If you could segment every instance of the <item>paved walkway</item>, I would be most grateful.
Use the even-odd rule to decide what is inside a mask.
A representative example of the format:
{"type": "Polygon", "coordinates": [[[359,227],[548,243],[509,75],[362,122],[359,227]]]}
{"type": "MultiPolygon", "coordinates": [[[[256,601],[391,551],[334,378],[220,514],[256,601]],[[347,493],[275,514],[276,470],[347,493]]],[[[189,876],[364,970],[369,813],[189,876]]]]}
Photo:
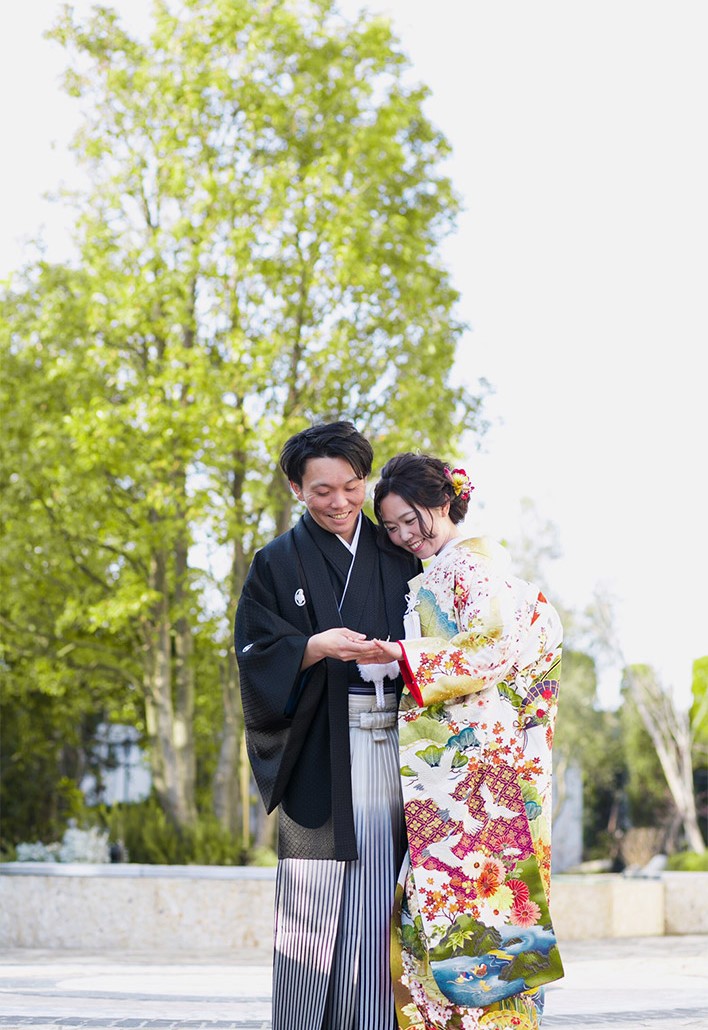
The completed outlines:
{"type": "MultiPolygon", "coordinates": [[[[270,968],[239,956],[215,955],[98,954],[28,950],[0,951],[0,1030],[25,1030],[29,1028],[73,1030],[270,1030],[270,968]]],[[[548,988],[544,1029],[561,1028],[576,1030],[679,1030],[708,1029],[708,936],[628,939],[566,943],[563,947],[566,979],[548,988]]]]}

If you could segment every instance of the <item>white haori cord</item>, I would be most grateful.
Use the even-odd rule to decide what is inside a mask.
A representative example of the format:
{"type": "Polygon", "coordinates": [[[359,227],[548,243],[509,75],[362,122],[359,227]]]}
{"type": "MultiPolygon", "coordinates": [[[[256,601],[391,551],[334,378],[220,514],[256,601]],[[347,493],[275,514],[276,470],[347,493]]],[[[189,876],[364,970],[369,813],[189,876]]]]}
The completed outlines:
{"type": "Polygon", "coordinates": [[[400,671],[399,664],[396,660],[395,662],[375,664],[357,664],[358,669],[362,678],[366,682],[374,683],[376,695],[377,708],[383,710],[385,705],[384,692],[384,681],[387,677],[393,681],[398,677],[400,671]]]}

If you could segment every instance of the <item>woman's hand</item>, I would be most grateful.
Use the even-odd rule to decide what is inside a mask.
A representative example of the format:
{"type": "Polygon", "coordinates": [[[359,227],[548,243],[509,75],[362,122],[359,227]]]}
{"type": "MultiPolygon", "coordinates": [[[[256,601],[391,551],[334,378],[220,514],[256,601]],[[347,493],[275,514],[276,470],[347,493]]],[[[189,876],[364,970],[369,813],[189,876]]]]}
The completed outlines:
{"type": "Polygon", "coordinates": [[[380,653],[377,645],[381,642],[368,640],[364,634],[351,630],[345,627],[336,627],[311,636],[308,640],[301,665],[301,670],[305,669],[326,657],[336,658],[342,661],[356,661],[362,664],[369,664],[381,662],[380,653]]]}
{"type": "Polygon", "coordinates": [[[377,649],[376,653],[378,657],[364,661],[359,660],[359,664],[375,664],[385,662],[400,661],[404,656],[403,649],[400,643],[393,641],[383,641],[376,639],[370,642],[375,645],[377,649]]]}

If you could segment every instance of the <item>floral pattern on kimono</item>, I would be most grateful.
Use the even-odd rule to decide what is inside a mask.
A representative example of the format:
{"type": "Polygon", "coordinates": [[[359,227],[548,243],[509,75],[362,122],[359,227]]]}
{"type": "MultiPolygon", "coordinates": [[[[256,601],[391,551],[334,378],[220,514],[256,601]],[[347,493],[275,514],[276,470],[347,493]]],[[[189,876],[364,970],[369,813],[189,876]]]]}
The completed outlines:
{"type": "Polygon", "coordinates": [[[559,680],[562,631],[558,615],[537,588],[512,575],[506,550],[491,540],[476,538],[449,544],[418,578],[412,581],[402,671],[406,685],[399,716],[401,776],[410,853],[399,880],[392,934],[392,967],[400,1030],[460,1027],[464,1030],[538,1027],[543,1004],[541,986],[564,975],[549,912],[550,856],[551,752],[559,680]],[[411,639],[411,623],[419,622],[417,636],[411,639]]]}

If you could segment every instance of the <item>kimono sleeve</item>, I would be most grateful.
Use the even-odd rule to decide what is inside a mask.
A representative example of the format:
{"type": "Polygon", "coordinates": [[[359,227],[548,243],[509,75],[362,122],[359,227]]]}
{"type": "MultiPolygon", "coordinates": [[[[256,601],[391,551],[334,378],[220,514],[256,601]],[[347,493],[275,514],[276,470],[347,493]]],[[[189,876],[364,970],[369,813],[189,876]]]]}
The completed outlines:
{"type": "Polygon", "coordinates": [[[422,626],[432,630],[432,635],[401,642],[404,654],[401,664],[403,679],[415,701],[422,706],[477,692],[502,682],[539,651],[542,645],[534,629],[539,594],[537,588],[508,574],[508,567],[488,558],[458,552],[452,568],[427,578],[419,594],[422,626]]]}
{"type": "Polygon", "coordinates": [[[255,557],[245,583],[238,605],[235,623],[235,647],[240,673],[243,710],[247,729],[252,731],[281,729],[289,725],[303,675],[300,669],[309,634],[308,627],[296,627],[280,614],[271,568],[264,554],[260,551],[255,557]]]}

